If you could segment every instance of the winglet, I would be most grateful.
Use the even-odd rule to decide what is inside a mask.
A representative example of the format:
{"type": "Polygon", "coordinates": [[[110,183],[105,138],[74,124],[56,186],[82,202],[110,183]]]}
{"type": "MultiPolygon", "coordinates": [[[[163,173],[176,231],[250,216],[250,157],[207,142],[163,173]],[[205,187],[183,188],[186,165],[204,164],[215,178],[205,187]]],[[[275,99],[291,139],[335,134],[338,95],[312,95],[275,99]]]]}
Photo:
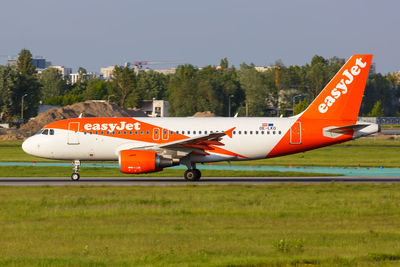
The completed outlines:
{"type": "Polygon", "coordinates": [[[232,136],[233,130],[237,127],[234,127],[224,132],[224,134],[225,134],[231,138],[232,138],[232,136]]]}

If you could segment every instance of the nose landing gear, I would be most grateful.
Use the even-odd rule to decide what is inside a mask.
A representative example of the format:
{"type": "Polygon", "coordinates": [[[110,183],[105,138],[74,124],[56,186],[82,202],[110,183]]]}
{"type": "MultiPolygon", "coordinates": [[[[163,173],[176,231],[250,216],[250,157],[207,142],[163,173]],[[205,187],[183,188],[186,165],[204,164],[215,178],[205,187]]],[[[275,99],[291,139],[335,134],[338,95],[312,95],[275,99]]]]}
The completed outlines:
{"type": "Polygon", "coordinates": [[[78,181],[80,178],[79,172],[80,168],[80,160],[75,160],[72,162],[73,166],[74,173],[72,173],[71,178],[74,181],[78,181]]]}

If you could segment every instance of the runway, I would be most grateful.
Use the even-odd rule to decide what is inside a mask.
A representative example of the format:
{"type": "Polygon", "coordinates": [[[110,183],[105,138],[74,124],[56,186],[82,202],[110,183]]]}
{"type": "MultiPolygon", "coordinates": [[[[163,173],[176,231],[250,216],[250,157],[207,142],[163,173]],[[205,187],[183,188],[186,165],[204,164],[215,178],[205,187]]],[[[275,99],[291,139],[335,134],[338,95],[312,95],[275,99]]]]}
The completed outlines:
{"type": "Polygon", "coordinates": [[[381,177],[343,176],[324,176],[322,177],[205,177],[196,182],[189,182],[179,177],[148,177],[142,178],[120,177],[104,177],[82,178],[78,181],[73,181],[69,178],[57,177],[48,177],[44,178],[38,177],[8,177],[0,178],[0,186],[87,186],[173,186],[196,185],[263,185],[285,183],[306,183],[304,184],[337,182],[342,183],[400,183],[400,176],[381,177]]]}

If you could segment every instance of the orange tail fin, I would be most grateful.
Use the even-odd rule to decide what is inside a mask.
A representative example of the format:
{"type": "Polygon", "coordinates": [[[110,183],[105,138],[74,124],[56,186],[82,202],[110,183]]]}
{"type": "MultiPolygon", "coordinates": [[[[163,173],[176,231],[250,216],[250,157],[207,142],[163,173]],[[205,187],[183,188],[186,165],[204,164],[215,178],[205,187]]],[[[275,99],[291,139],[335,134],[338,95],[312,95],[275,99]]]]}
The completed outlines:
{"type": "Polygon", "coordinates": [[[373,55],[353,55],[326,86],[306,110],[301,114],[301,118],[319,119],[340,120],[356,121],[358,116],[361,103],[373,55]]]}

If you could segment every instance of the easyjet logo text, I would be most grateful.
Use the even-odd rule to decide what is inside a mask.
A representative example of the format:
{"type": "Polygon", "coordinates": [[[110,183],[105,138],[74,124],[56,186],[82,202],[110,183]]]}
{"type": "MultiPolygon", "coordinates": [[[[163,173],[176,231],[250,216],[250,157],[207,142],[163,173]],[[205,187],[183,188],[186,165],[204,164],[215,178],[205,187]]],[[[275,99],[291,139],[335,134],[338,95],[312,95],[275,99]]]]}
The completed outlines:
{"type": "Polygon", "coordinates": [[[366,62],[362,62],[362,58],[357,58],[354,66],[350,68],[350,71],[347,69],[342,72],[343,77],[341,80],[336,86],[324,100],[324,102],[319,105],[318,109],[320,113],[326,113],[329,109],[340,97],[348,92],[348,88],[347,86],[351,84],[354,80],[354,77],[359,75],[361,73],[361,69],[365,68],[367,64],[366,62]]]}
{"type": "Polygon", "coordinates": [[[139,122],[133,123],[127,123],[123,121],[122,122],[116,123],[103,123],[101,124],[97,123],[91,124],[93,123],[86,123],[83,128],[87,131],[96,130],[111,131],[118,130],[118,131],[125,130],[129,130],[127,131],[134,130],[140,130],[141,128],[140,129],[141,124],[139,122]]]}

